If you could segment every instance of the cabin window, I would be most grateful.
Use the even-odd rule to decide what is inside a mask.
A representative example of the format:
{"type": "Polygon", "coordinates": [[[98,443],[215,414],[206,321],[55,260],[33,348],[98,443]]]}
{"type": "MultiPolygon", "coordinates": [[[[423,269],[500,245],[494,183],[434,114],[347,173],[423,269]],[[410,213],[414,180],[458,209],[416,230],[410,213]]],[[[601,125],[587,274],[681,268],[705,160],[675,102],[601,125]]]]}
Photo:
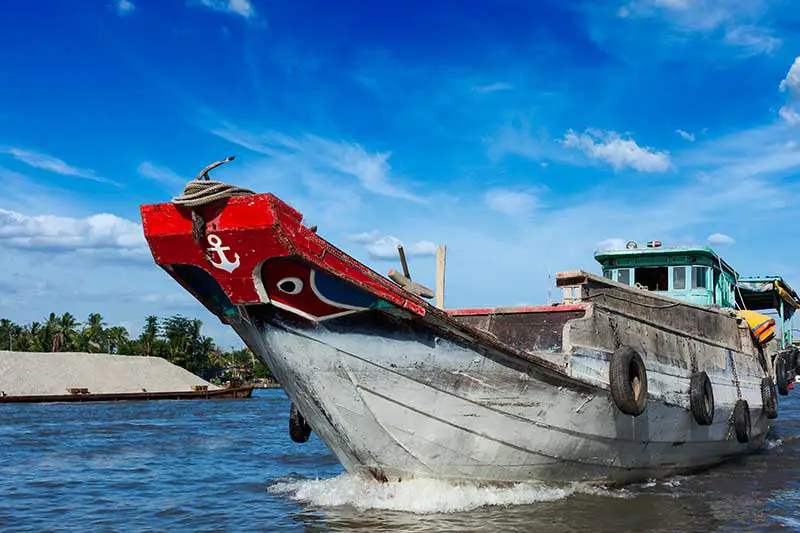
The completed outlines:
{"type": "Polygon", "coordinates": [[[630,269],[616,269],[617,277],[618,282],[626,285],[630,285],[630,269]]]}
{"type": "Polygon", "coordinates": [[[704,289],[708,288],[707,275],[708,267],[696,267],[692,267],[692,289],[704,289]]]}
{"type": "Polygon", "coordinates": [[[635,282],[644,286],[651,291],[666,291],[668,288],[668,267],[641,267],[636,269],[635,274],[635,282]]]}
{"type": "Polygon", "coordinates": [[[613,271],[610,269],[605,269],[603,272],[604,277],[608,279],[613,279],[613,271]]]}
{"type": "Polygon", "coordinates": [[[673,267],[672,290],[682,290],[686,289],[686,267],[673,267]]]}

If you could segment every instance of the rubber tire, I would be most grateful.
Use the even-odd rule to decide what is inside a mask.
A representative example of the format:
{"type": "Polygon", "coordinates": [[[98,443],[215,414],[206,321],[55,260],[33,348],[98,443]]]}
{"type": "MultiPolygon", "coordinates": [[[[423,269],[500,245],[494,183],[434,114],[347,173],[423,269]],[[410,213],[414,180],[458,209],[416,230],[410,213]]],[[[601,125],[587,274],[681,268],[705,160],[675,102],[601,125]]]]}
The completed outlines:
{"type": "Polygon", "coordinates": [[[609,369],[609,382],[612,398],[617,406],[623,413],[633,416],[640,416],[644,411],[647,404],[647,374],[643,359],[634,349],[627,347],[622,347],[612,354],[609,369]],[[635,394],[633,379],[638,378],[638,395],[635,394]]]}
{"type": "Polygon", "coordinates": [[[696,422],[702,426],[707,426],[713,423],[715,409],[713,389],[710,379],[705,371],[701,371],[692,373],[690,384],[690,403],[691,411],[696,422]]]}
{"type": "Polygon", "coordinates": [[[290,407],[289,426],[289,432],[291,440],[298,443],[303,443],[308,440],[311,432],[311,428],[293,402],[290,407]]]}
{"type": "Polygon", "coordinates": [[[761,390],[763,409],[768,419],[775,419],[778,415],[778,401],[774,383],[770,377],[763,377],[761,384],[761,390]]]}
{"type": "Polygon", "coordinates": [[[776,355],[774,362],[775,378],[779,394],[786,396],[788,393],[788,374],[786,366],[786,359],[784,353],[780,353],[776,355]]]}
{"type": "Polygon", "coordinates": [[[734,407],[733,418],[734,428],[737,440],[740,443],[747,443],[749,440],[749,435],[751,428],[751,421],[749,407],[747,401],[743,399],[738,399],[734,407]]]}

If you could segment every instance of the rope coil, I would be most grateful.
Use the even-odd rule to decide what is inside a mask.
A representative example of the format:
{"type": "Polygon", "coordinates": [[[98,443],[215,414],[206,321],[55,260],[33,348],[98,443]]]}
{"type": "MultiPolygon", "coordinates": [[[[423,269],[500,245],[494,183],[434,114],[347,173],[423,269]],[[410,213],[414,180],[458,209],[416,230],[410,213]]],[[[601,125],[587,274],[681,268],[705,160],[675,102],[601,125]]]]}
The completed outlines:
{"type": "Polygon", "coordinates": [[[173,204],[191,209],[192,217],[192,236],[199,245],[205,237],[206,230],[204,217],[198,212],[197,208],[208,205],[224,199],[240,196],[254,195],[255,191],[218,181],[211,180],[208,174],[209,171],[223,164],[235,160],[234,155],[222,160],[217,161],[204,168],[194,179],[187,183],[182,193],[171,200],[173,204]]]}
{"type": "Polygon", "coordinates": [[[180,195],[172,199],[172,203],[180,206],[193,208],[207,205],[222,199],[255,194],[254,191],[244,188],[218,181],[211,180],[203,181],[193,180],[188,182],[183,191],[180,195]]]}

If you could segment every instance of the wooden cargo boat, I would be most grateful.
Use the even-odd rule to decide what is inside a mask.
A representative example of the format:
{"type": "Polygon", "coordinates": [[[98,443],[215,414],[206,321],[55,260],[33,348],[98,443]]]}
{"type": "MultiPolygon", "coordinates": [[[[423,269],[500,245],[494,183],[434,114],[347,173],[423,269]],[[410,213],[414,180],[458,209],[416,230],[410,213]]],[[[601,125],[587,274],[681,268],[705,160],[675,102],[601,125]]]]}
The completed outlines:
{"type": "Polygon", "coordinates": [[[776,277],[770,286],[740,288],[737,273],[710,248],[634,248],[597,254],[604,276],[578,271],[557,274],[557,285],[563,289],[562,303],[537,307],[441,310],[353,259],[305,225],[301,214],[272,194],[256,194],[215,182],[203,182],[208,168],[173,202],[141,206],[145,235],[156,263],[240,336],[271,369],[292,402],[290,429],[293,439],[304,442],[312,428],[348,470],[382,481],[423,477],[497,483],[537,480],[626,482],[703,469],[760,448],[778,410],[775,378],[782,392],[797,361],[791,344],[770,351],[775,323],[762,314],[739,315],[746,301],[779,299],[784,318],[800,306],[794,291],[776,277]],[[751,324],[753,317],[762,317],[764,324],[751,324]]]}

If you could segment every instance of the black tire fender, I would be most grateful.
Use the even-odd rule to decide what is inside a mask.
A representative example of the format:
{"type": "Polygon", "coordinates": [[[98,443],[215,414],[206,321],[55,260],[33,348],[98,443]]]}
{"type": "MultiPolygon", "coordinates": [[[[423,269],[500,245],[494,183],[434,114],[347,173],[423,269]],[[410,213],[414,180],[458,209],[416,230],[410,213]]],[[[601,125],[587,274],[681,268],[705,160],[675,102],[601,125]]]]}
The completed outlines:
{"type": "Polygon", "coordinates": [[[710,379],[705,371],[694,372],[691,376],[689,393],[691,412],[696,422],[700,425],[707,426],[713,423],[715,407],[713,389],[710,379]]]}
{"type": "Polygon", "coordinates": [[[749,435],[751,428],[751,421],[749,407],[747,401],[743,399],[738,399],[734,407],[733,416],[733,423],[737,441],[740,443],[747,443],[749,440],[749,435]]]}
{"type": "Polygon", "coordinates": [[[294,403],[292,403],[290,408],[289,425],[289,432],[291,440],[295,442],[302,443],[306,442],[309,438],[310,434],[312,430],[301,413],[294,403]]]}
{"type": "Polygon", "coordinates": [[[769,377],[763,377],[761,383],[761,392],[763,407],[763,409],[768,419],[775,419],[778,415],[778,401],[773,380],[769,377]]]}
{"type": "Polygon", "coordinates": [[[780,395],[788,395],[788,376],[786,358],[783,353],[780,353],[775,356],[774,363],[775,381],[780,395]]]}
{"type": "Polygon", "coordinates": [[[623,346],[611,355],[609,370],[609,385],[612,398],[617,406],[623,413],[633,416],[638,416],[644,412],[647,404],[647,374],[643,359],[632,347],[623,346]]]}
{"type": "Polygon", "coordinates": [[[788,354],[787,359],[787,366],[789,381],[793,380],[796,375],[800,374],[800,350],[796,347],[793,346],[788,354]]]}

